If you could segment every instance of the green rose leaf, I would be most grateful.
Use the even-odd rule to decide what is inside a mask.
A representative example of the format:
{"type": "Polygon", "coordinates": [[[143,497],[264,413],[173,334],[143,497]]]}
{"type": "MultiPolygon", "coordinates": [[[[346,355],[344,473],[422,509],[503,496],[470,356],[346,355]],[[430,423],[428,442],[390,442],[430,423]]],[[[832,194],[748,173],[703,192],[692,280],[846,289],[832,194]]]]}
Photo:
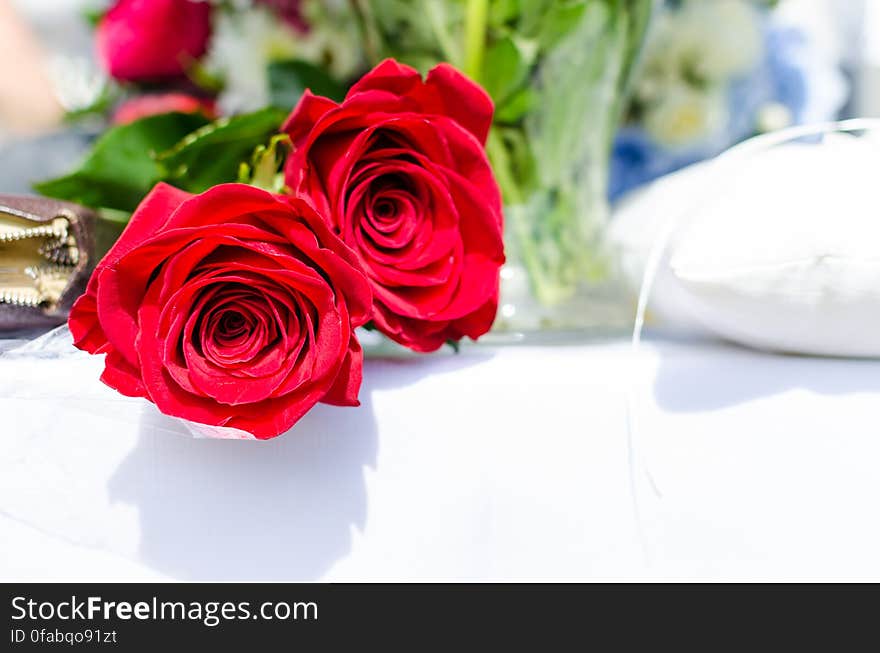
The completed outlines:
{"type": "Polygon", "coordinates": [[[91,151],[77,169],[68,175],[34,184],[34,189],[42,195],[75,202],[92,207],[102,207],[128,212],[133,211],[150,189],[163,178],[163,171],[155,158],[156,153],[167,149],[189,133],[205,125],[208,119],[199,114],[169,113],[147,117],[125,125],[113,127],[96,141],[91,151]]]}
{"type": "Polygon", "coordinates": [[[346,88],[332,77],[324,70],[308,62],[297,60],[275,61],[269,65],[268,71],[271,105],[289,111],[295,106],[306,89],[310,89],[313,94],[323,96],[340,102],[345,96],[346,88]]]}
{"type": "Polygon", "coordinates": [[[522,5],[524,1],[529,2],[535,0],[492,0],[489,13],[490,27],[497,29],[507,27],[509,23],[516,21],[522,13],[522,5]]]}
{"type": "Polygon", "coordinates": [[[530,41],[520,40],[507,36],[494,43],[487,51],[484,64],[483,83],[486,90],[498,105],[503,105],[508,98],[523,85],[526,80],[535,56],[534,44],[530,41]]]}
{"type": "Polygon", "coordinates": [[[524,87],[511,96],[502,104],[497,107],[495,114],[495,121],[500,124],[505,125],[513,124],[519,121],[536,105],[540,98],[533,88],[529,87],[524,87]]]}
{"type": "Polygon", "coordinates": [[[554,47],[564,38],[578,27],[587,7],[587,0],[576,0],[564,2],[553,2],[544,16],[541,25],[538,36],[538,40],[542,48],[546,50],[554,47]]]}
{"type": "Polygon", "coordinates": [[[206,125],[187,135],[158,155],[156,160],[163,170],[165,180],[182,189],[196,193],[202,192],[217,184],[237,181],[241,163],[249,158],[256,147],[267,142],[277,132],[287,113],[271,107],[254,112],[221,119],[206,125]]]}

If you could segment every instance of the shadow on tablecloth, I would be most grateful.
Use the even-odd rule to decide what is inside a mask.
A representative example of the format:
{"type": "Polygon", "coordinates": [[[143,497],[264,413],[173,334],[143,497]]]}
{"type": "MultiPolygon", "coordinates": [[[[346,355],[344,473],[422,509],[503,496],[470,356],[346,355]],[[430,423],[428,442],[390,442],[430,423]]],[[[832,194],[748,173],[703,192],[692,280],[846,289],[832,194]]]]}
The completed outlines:
{"type": "Polygon", "coordinates": [[[659,406],[672,412],[697,412],[720,409],[795,389],[803,389],[822,395],[839,395],[860,392],[880,392],[880,361],[874,360],[813,357],[777,354],[751,350],[727,344],[697,344],[689,347],[658,343],[659,365],[654,384],[654,395],[659,406]]]}
{"type": "Polygon", "coordinates": [[[110,498],[134,504],[139,511],[141,531],[140,561],[172,577],[190,580],[308,580],[319,578],[335,561],[349,551],[352,527],[363,529],[366,519],[364,467],[376,465],[377,433],[369,394],[364,392],[360,409],[342,409],[319,405],[295,427],[295,432],[267,442],[192,439],[181,424],[151,408],[143,416],[138,443],[109,482],[110,498]],[[178,430],[179,436],[164,431],[178,430]]]}
{"type": "Polygon", "coordinates": [[[132,504],[138,508],[141,533],[139,561],[171,577],[189,580],[316,580],[350,552],[354,527],[363,532],[368,515],[364,467],[375,468],[378,449],[378,428],[372,405],[372,392],[415,383],[427,374],[447,373],[491,358],[491,352],[473,352],[469,355],[368,361],[359,409],[318,405],[287,434],[266,442],[193,439],[182,424],[149,406],[142,418],[138,443],[108,482],[110,499],[132,504]]]}

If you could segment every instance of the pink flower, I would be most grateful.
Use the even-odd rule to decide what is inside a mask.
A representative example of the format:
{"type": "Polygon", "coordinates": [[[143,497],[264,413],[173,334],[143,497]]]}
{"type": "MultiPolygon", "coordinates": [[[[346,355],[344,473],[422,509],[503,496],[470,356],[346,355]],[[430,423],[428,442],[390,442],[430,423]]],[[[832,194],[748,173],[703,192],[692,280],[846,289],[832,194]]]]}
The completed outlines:
{"type": "Polygon", "coordinates": [[[100,21],[97,31],[97,46],[99,58],[110,75],[119,80],[134,81],[178,76],[184,72],[190,62],[202,56],[207,49],[211,28],[211,6],[207,2],[191,0],[118,0],[100,21]]]}
{"type": "Polygon", "coordinates": [[[200,99],[189,94],[172,92],[161,94],[152,94],[134,97],[122,103],[116,110],[112,119],[113,125],[124,125],[145,117],[158,114],[174,112],[187,113],[201,113],[210,119],[216,117],[216,111],[213,102],[200,99]]]}

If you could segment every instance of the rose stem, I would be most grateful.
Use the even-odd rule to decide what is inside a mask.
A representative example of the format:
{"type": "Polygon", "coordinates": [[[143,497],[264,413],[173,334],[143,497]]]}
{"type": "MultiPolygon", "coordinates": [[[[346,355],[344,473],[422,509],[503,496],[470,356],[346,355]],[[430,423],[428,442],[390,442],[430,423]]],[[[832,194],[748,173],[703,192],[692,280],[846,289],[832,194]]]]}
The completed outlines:
{"type": "Polygon", "coordinates": [[[463,72],[473,80],[479,83],[481,78],[488,20],[489,0],[467,0],[465,20],[465,52],[463,72]]]}

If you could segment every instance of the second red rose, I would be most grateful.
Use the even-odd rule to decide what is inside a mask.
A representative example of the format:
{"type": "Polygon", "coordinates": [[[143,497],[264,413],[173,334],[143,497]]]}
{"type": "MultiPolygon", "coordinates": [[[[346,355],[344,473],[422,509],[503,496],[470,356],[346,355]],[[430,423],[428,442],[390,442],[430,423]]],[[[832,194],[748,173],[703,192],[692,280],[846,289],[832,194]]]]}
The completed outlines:
{"type": "Polygon", "coordinates": [[[450,66],[441,63],[423,80],[416,70],[388,59],[355,84],[341,104],[306,93],[282,128],[291,138],[294,149],[286,165],[286,182],[293,192],[307,197],[330,221],[335,230],[356,253],[371,282],[374,295],[373,321],[378,329],[396,341],[417,351],[433,351],[448,341],[479,337],[490,329],[497,311],[500,267],[504,261],[500,192],[483,148],[493,116],[493,104],[485,92],[450,66]]]}

